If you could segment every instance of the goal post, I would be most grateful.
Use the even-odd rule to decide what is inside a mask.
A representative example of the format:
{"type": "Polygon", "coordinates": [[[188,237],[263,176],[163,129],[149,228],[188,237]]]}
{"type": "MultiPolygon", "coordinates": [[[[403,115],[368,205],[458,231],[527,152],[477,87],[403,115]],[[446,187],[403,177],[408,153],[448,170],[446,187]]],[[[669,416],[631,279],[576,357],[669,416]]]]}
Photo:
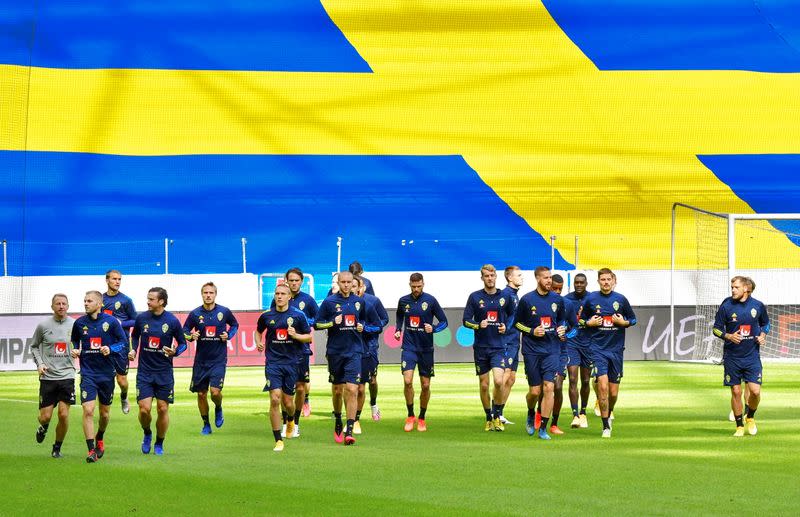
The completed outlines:
{"type": "Polygon", "coordinates": [[[800,253],[800,213],[719,213],[676,202],[672,208],[670,289],[671,348],[670,359],[676,361],[719,362],[722,358],[722,341],[712,335],[714,317],[721,301],[730,295],[730,279],[737,275],[749,276],[755,281],[757,288],[753,295],[767,306],[772,326],[766,343],[761,349],[762,359],[773,360],[800,361],[800,253]],[[695,325],[691,346],[686,343],[676,343],[675,331],[678,311],[689,314],[695,325]]]}

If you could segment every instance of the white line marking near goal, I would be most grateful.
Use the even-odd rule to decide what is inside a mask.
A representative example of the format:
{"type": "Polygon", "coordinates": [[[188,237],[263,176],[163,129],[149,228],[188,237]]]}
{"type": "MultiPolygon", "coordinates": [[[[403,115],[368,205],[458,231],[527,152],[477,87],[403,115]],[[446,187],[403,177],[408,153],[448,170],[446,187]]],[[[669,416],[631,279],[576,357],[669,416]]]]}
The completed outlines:
{"type": "Polygon", "coordinates": [[[4,398],[0,398],[0,402],[6,402],[27,403],[36,403],[36,401],[32,400],[14,399],[4,398]]]}

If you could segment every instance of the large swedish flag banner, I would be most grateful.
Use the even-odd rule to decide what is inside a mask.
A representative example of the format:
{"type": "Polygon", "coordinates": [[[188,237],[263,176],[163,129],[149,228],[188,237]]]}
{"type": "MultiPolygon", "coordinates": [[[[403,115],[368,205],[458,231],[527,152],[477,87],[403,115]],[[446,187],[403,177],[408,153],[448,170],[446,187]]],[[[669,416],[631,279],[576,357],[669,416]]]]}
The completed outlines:
{"type": "MultiPolygon", "coordinates": [[[[141,1],[0,0],[0,199],[0,237],[19,247],[11,274],[94,273],[119,265],[109,243],[153,241],[167,235],[177,238],[172,272],[235,272],[238,266],[218,244],[247,236],[252,270],[281,270],[296,264],[310,270],[331,270],[336,235],[348,242],[346,260],[358,258],[375,270],[473,269],[484,262],[529,266],[550,262],[549,236],[557,235],[557,266],[569,267],[574,234],[580,237],[583,267],[663,268],[669,265],[669,210],[676,200],[718,211],[800,211],[800,11],[785,0],[666,1],[493,0],[396,2],[387,0],[141,1]],[[88,250],[69,252],[53,243],[85,242],[88,250]]],[[[767,244],[784,265],[797,265],[800,249],[778,235],[767,244]]]]}

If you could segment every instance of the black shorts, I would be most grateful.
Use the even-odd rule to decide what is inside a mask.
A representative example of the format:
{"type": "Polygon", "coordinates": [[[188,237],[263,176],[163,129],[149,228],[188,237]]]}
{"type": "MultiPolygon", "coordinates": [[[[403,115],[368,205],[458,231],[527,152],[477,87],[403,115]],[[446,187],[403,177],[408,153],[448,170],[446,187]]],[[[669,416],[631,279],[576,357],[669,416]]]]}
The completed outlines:
{"type": "Polygon", "coordinates": [[[70,405],[75,404],[75,379],[65,379],[61,380],[40,380],[39,401],[39,409],[56,405],[60,402],[64,402],[70,405]]]}

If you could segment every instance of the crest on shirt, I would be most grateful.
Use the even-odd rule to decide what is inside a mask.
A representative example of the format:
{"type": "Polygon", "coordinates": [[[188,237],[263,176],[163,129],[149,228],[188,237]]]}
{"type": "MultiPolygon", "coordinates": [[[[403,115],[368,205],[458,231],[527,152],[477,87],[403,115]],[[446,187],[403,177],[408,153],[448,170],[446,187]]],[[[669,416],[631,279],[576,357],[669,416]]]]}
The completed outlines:
{"type": "Polygon", "coordinates": [[[600,314],[601,312],[601,307],[598,303],[595,307],[595,310],[597,314],[600,314]]]}
{"type": "Polygon", "coordinates": [[[734,322],[738,321],[737,320],[737,314],[735,313],[734,312],[731,316],[731,320],[734,322]]]}
{"type": "Polygon", "coordinates": [[[221,322],[223,320],[223,316],[221,312],[217,312],[217,320],[221,322]]]}
{"type": "Polygon", "coordinates": [[[502,307],[504,306],[506,302],[505,298],[501,298],[499,301],[499,305],[502,307]]]}
{"type": "Polygon", "coordinates": [[[269,321],[269,325],[273,325],[275,324],[275,320],[273,319],[269,321]]]}
{"type": "Polygon", "coordinates": [[[82,329],[83,334],[86,335],[88,332],[88,328],[87,326],[83,326],[82,329]]]}
{"type": "Polygon", "coordinates": [[[531,314],[533,315],[537,315],[537,309],[535,305],[531,307],[531,314]]]}
{"type": "Polygon", "coordinates": [[[356,302],[355,305],[356,310],[360,310],[361,306],[360,302],[356,302]]]}
{"type": "Polygon", "coordinates": [[[483,299],[479,299],[479,306],[480,308],[484,308],[485,304],[485,303],[483,299]]]}
{"type": "Polygon", "coordinates": [[[199,315],[198,319],[199,321],[199,323],[204,323],[204,317],[203,315],[199,315]]]}
{"type": "Polygon", "coordinates": [[[757,310],[754,308],[752,308],[751,311],[751,315],[754,319],[757,315],[757,310]]]}
{"type": "Polygon", "coordinates": [[[427,310],[428,306],[427,302],[423,302],[421,305],[421,307],[423,311],[427,310]]]}
{"type": "Polygon", "coordinates": [[[557,307],[558,307],[557,303],[553,302],[551,305],[551,308],[554,313],[557,311],[557,307]]]}
{"type": "Polygon", "coordinates": [[[337,312],[341,312],[341,305],[337,303],[335,306],[335,308],[337,312]]]}
{"type": "Polygon", "coordinates": [[[116,301],[114,305],[114,307],[117,311],[118,310],[121,308],[121,303],[120,301],[116,301]]]}
{"type": "Polygon", "coordinates": [[[287,318],[287,324],[290,326],[292,326],[294,321],[295,320],[291,317],[287,318]]]}
{"type": "Polygon", "coordinates": [[[409,312],[410,308],[410,305],[408,304],[406,304],[404,308],[404,310],[406,313],[409,312]]]}
{"type": "Polygon", "coordinates": [[[298,305],[299,309],[302,310],[305,308],[305,302],[301,301],[298,305]]]}
{"type": "Polygon", "coordinates": [[[618,311],[620,306],[619,302],[615,301],[616,302],[613,302],[612,306],[616,312],[617,311],[618,311]]]}
{"type": "Polygon", "coordinates": [[[148,333],[149,331],[149,324],[145,324],[143,328],[143,333],[148,333]]]}
{"type": "Polygon", "coordinates": [[[104,322],[102,325],[102,328],[104,332],[107,332],[109,328],[109,324],[108,322],[104,322]]]}
{"type": "Polygon", "coordinates": [[[166,323],[164,323],[161,328],[162,332],[163,333],[167,333],[169,329],[169,325],[166,323]]]}

